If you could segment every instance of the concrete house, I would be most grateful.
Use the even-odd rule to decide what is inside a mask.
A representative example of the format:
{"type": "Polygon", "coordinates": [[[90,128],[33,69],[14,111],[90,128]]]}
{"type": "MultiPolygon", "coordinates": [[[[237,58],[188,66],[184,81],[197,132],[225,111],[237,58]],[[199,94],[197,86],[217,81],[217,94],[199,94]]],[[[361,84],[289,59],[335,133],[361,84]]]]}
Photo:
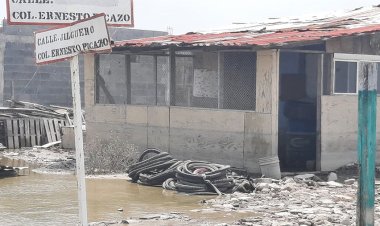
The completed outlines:
{"type": "Polygon", "coordinates": [[[345,164],[356,161],[358,80],[359,68],[363,62],[380,63],[380,6],[362,8],[337,15],[288,20],[272,19],[264,23],[248,24],[242,27],[207,33],[192,33],[114,42],[112,55],[85,55],[85,102],[87,126],[87,138],[111,138],[134,144],[141,150],[152,146],[169,152],[175,157],[181,159],[198,159],[227,164],[253,172],[259,172],[258,158],[279,154],[282,170],[333,170],[345,164]]]}

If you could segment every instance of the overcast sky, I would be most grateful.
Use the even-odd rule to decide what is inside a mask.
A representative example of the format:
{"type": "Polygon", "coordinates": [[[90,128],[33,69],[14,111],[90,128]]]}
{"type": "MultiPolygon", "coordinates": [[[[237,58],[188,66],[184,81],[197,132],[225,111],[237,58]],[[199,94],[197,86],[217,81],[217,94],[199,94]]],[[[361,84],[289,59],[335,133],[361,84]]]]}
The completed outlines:
{"type": "MultiPolygon", "coordinates": [[[[380,5],[380,0],[320,0],[316,1],[304,0],[134,0],[135,29],[144,29],[161,30],[166,31],[168,27],[173,28],[174,35],[191,31],[206,30],[218,28],[235,23],[260,21],[267,18],[280,17],[299,17],[337,11],[335,10],[352,9],[363,6],[380,5]]],[[[6,0],[0,0],[0,18],[6,17],[6,0]]]]}

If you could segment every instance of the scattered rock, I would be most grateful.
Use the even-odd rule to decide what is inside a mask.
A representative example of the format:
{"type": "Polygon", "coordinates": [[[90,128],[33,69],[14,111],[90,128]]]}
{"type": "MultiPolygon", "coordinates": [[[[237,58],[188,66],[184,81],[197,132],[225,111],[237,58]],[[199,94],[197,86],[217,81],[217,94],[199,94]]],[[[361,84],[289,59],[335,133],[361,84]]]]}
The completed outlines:
{"type": "Polygon", "coordinates": [[[343,184],[333,181],[329,181],[325,183],[328,185],[326,186],[331,187],[343,187],[343,184]]]}
{"type": "Polygon", "coordinates": [[[138,218],[142,220],[147,220],[158,219],[162,216],[159,214],[147,214],[149,215],[145,215],[141,217],[138,218]]]}
{"type": "Polygon", "coordinates": [[[336,173],[332,172],[330,172],[328,176],[327,182],[328,181],[334,181],[338,180],[338,175],[336,173]]]}
{"type": "Polygon", "coordinates": [[[296,183],[293,178],[286,178],[284,181],[285,184],[296,184],[296,183]]]}
{"type": "Polygon", "coordinates": [[[357,181],[355,179],[348,179],[344,181],[344,184],[348,185],[352,185],[357,181]]]}
{"type": "Polygon", "coordinates": [[[334,198],[339,201],[341,201],[350,202],[354,200],[354,198],[346,195],[335,195],[334,198]]]}
{"type": "Polygon", "coordinates": [[[273,191],[280,191],[281,189],[281,187],[279,185],[275,184],[269,184],[269,188],[273,191]]]}
{"type": "Polygon", "coordinates": [[[232,209],[235,207],[231,204],[224,204],[223,207],[227,209],[232,209]]]}
{"type": "Polygon", "coordinates": [[[320,186],[328,186],[328,183],[326,182],[318,182],[316,183],[320,186]]]}
{"type": "Polygon", "coordinates": [[[256,178],[255,181],[255,183],[272,183],[273,181],[273,179],[271,178],[256,178]]]}
{"type": "Polygon", "coordinates": [[[269,184],[267,183],[259,183],[255,185],[256,192],[257,191],[261,191],[265,188],[268,188],[269,186],[269,184]]]}
{"type": "Polygon", "coordinates": [[[123,212],[123,208],[118,208],[120,209],[116,209],[118,210],[116,211],[123,212]]]}
{"type": "Polygon", "coordinates": [[[310,179],[308,180],[314,179],[312,178],[316,175],[312,174],[300,174],[302,175],[297,175],[293,178],[296,180],[305,180],[310,179]]]}
{"type": "Polygon", "coordinates": [[[316,182],[312,180],[308,180],[304,182],[306,183],[306,184],[311,187],[314,187],[318,185],[317,182],[316,182]]]}
{"type": "Polygon", "coordinates": [[[289,182],[289,184],[285,184],[285,185],[281,187],[282,191],[292,191],[294,187],[294,184],[290,184],[289,182]]]}

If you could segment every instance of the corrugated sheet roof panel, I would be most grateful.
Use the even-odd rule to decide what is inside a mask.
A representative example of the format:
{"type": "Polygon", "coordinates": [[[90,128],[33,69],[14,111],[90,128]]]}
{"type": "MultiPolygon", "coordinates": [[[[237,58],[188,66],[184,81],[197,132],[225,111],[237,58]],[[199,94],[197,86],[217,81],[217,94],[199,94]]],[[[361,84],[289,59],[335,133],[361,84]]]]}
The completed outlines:
{"type": "Polygon", "coordinates": [[[115,42],[113,47],[124,47],[128,48],[141,47],[158,47],[181,46],[185,47],[202,46],[258,46],[262,47],[277,46],[293,43],[320,40],[325,40],[331,38],[368,33],[380,31],[380,6],[356,9],[348,12],[335,15],[330,15],[326,17],[313,17],[309,19],[291,19],[287,20],[275,19],[270,20],[265,23],[260,23],[241,26],[240,28],[231,28],[213,32],[195,33],[190,33],[182,35],[172,35],[115,42]]]}

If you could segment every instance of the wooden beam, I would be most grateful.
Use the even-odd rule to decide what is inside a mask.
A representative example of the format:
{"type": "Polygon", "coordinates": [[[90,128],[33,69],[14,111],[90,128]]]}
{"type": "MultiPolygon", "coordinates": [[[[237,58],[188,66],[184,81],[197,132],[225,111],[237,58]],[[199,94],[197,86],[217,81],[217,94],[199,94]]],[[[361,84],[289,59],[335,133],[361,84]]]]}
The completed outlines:
{"type": "Polygon", "coordinates": [[[317,132],[316,137],[316,157],[315,166],[316,170],[320,171],[321,169],[321,111],[322,113],[321,106],[321,100],[323,93],[323,85],[324,73],[323,75],[324,55],[322,54],[318,54],[318,58],[317,63],[318,67],[317,76],[317,113],[316,128],[317,132]]]}
{"type": "Polygon", "coordinates": [[[376,149],[376,122],[377,100],[377,63],[363,62],[359,62],[359,83],[358,106],[358,148],[359,172],[359,176],[357,208],[357,221],[356,225],[365,226],[374,226],[374,207],[375,185],[375,171],[376,149]]]}
{"type": "Polygon", "coordinates": [[[12,119],[6,119],[7,124],[7,128],[8,144],[8,149],[14,149],[14,137],[13,133],[14,134],[13,130],[12,119]]]}
{"type": "Polygon", "coordinates": [[[280,56],[279,50],[271,50],[272,57],[271,72],[272,79],[271,84],[272,93],[271,98],[272,98],[271,103],[272,107],[271,105],[272,113],[271,111],[272,119],[272,156],[278,155],[278,125],[279,117],[278,119],[279,103],[279,64],[280,66],[279,59],[279,54],[280,56]]]}

